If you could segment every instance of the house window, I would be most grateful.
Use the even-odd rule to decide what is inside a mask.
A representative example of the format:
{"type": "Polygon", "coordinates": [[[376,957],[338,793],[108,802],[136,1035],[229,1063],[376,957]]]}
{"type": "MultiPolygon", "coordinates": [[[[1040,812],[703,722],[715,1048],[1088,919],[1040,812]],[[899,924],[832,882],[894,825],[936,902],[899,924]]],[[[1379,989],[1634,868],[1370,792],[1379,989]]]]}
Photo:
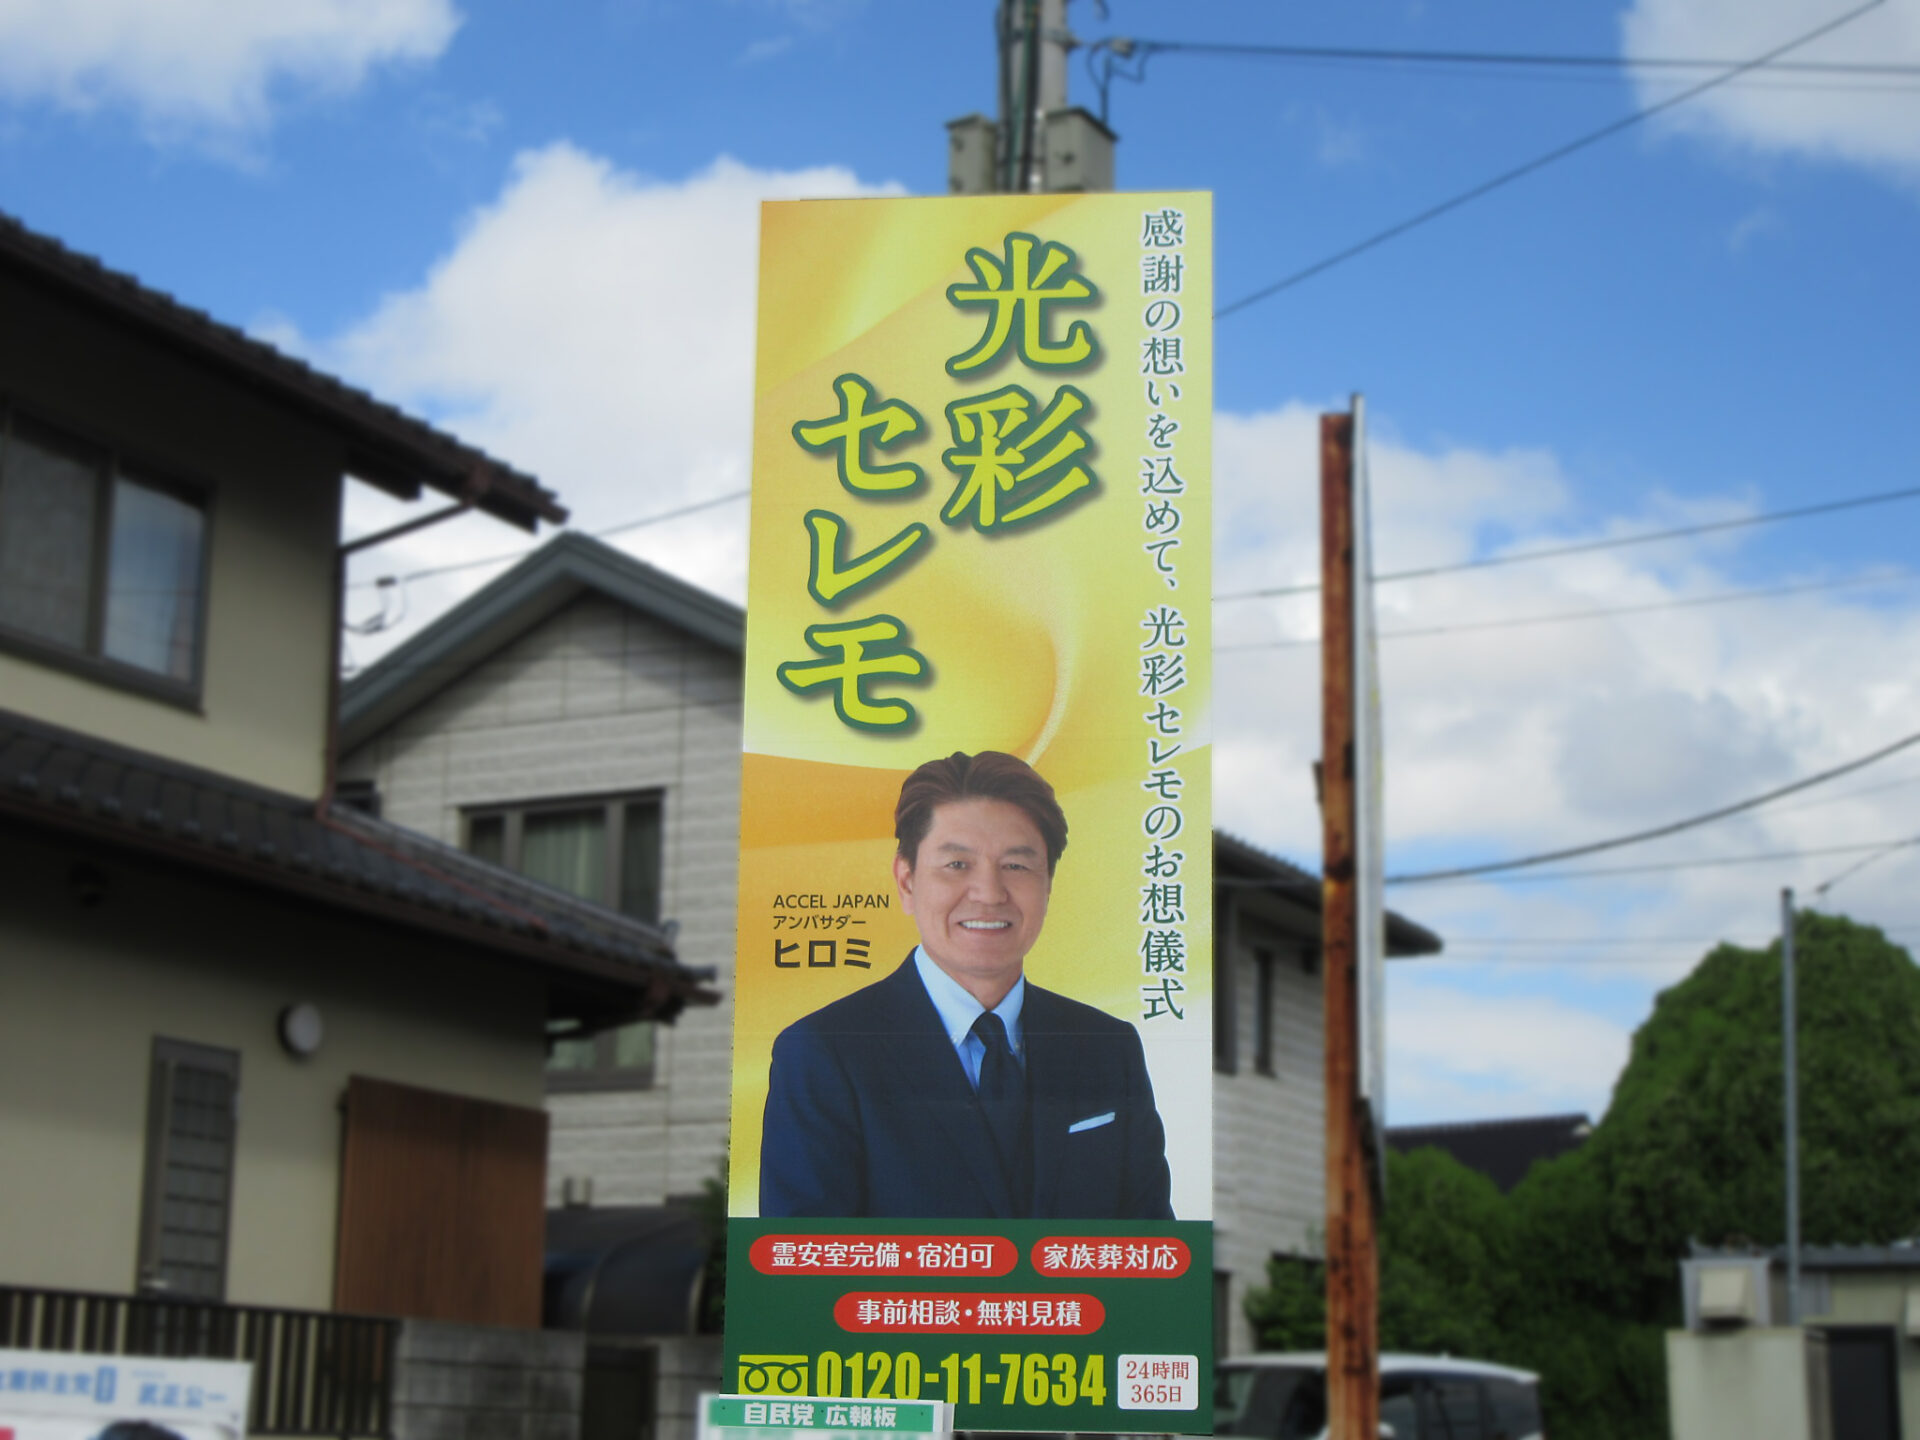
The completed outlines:
{"type": "MultiPolygon", "coordinates": [[[[662,867],[662,802],[656,794],[472,809],[466,815],[466,847],[470,853],[577,896],[650,923],[659,921],[662,867]]],[[[550,1089],[629,1088],[651,1085],[654,1071],[655,1025],[644,1020],[588,1037],[556,1039],[550,1043],[548,1074],[550,1089]]]]}
{"type": "Polygon", "coordinates": [[[188,695],[198,688],[205,584],[206,514],[202,498],[129,465],[111,451],[16,414],[7,414],[0,438],[0,636],[38,652],[83,664],[92,673],[188,695]]]}
{"type": "Polygon", "coordinates": [[[224,1299],[237,1112],[239,1061],[237,1052],[156,1037],[150,1072],[145,1181],[137,1265],[140,1291],[174,1297],[217,1300],[224,1299]]]}
{"type": "Polygon", "coordinates": [[[1216,1072],[1231,1074],[1238,1070],[1237,1007],[1235,994],[1236,952],[1232,891],[1217,891],[1213,950],[1214,972],[1213,997],[1213,1061],[1216,1072]]]}
{"type": "Polygon", "coordinates": [[[1255,1070],[1264,1075],[1275,1075],[1274,1044],[1275,973],[1275,956],[1271,950],[1259,949],[1254,951],[1256,988],[1253,1045],[1255,1070]]]}

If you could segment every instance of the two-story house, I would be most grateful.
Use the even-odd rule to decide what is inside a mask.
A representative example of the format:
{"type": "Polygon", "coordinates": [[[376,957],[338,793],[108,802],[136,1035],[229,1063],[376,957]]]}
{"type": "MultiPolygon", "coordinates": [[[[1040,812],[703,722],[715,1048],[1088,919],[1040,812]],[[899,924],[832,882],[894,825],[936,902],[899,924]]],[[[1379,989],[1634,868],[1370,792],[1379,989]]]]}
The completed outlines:
{"type": "Polygon", "coordinates": [[[248,1355],[261,1367],[254,1417],[281,1433],[393,1433],[391,1329],[352,1333],[322,1323],[343,1312],[529,1327],[539,1324],[547,1140],[544,1071],[550,1036],[581,1046],[622,1025],[663,1022],[712,995],[659,929],[333,802],[333,723],[340,637],[342,487],[358,481],[410,500],[428,491],[526,530],[565,519],[557,499],[527,475],[12,221],[0,226],[0,1346],[248,1355]],[[343,1385],[373,1408],[346,1415],[343,1385]]]}

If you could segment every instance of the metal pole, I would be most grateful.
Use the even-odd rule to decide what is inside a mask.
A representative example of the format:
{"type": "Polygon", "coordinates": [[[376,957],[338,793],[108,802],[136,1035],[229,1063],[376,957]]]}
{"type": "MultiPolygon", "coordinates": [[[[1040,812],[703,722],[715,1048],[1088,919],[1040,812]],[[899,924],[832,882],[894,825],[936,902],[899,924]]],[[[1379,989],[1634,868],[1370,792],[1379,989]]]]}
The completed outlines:
{"type": "Polygon", "coordinates": [[[1354,419],[1345,413],[1321,415],[1321,482],[1323,713],[1322,778],[1323,832],[1322,960],[1324,993],[1328,1435],[1331,1440],[1375,1440],[1378,1431],[1377,1262],[1374,1198],[1360,1122],[1357,964],[1356,809],[1354,736],[1356,703],[1354,606],[1355,548],[1353,505],[1354,419]]]}
{"type": "Polygon", "coordinates": [[[1795,967],[1795,917],[1792,888],[1785,888],[1781,896],[1782,938],[1782,1018],[1783,1038],[1787,1288],[1787,1324],[1798,1325],[1801,1314],[1799,1167],[1796,1036],[1797,1022],[1795,967]]]}

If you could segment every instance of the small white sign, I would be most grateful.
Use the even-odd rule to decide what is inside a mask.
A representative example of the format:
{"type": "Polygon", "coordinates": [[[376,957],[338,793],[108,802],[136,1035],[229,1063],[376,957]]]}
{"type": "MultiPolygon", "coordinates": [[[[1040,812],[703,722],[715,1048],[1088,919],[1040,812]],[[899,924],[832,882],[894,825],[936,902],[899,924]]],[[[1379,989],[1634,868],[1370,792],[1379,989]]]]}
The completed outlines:
{"type": "Polygon", "coordinates": [[[145,1421],[143,1434],[187,1440],[244,1440],[252,1369],[250,1363],[0,1349],[0,1436],[7,1440],[92,1440],[145,1421]]]}
{"type": "Polygon", "coordinates": [[[1201,1366],[1197,1355],[1149,1354],[1123,1354],[1118,1357],[1118,1408],[1125,1410],[1195,1410],[1199,1405],[1201,1366]]]}

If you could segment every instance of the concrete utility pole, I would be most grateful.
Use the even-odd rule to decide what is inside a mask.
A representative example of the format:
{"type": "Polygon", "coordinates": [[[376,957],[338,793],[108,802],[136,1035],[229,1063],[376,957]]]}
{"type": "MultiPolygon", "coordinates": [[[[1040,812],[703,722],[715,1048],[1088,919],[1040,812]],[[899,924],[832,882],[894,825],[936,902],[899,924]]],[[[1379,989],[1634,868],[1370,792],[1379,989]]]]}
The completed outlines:
{"type": "Polygon", "coordinates": [[[949,122],[949,188],[955,194],[1074,192],[1112,190],[1115,135],[1090,113],[1067,103],[1068,56],[1079,45],[1066,23],[1067,0],[997,0],[998,103],[996,120],[977,113],[949,122]]]}
{"type": "Polygon", "coordinates": [[[1795,963],[1795,915],[1792,890],[1788,887],[1781,892],[1782,938],[1782,998],[1783,1032],[1785,1192],[1786,1198],[1787,1324],[1799,1325],[1801,1313],[1799,1160],[1797,1086],[1797,1013],[1795,963]]]}

